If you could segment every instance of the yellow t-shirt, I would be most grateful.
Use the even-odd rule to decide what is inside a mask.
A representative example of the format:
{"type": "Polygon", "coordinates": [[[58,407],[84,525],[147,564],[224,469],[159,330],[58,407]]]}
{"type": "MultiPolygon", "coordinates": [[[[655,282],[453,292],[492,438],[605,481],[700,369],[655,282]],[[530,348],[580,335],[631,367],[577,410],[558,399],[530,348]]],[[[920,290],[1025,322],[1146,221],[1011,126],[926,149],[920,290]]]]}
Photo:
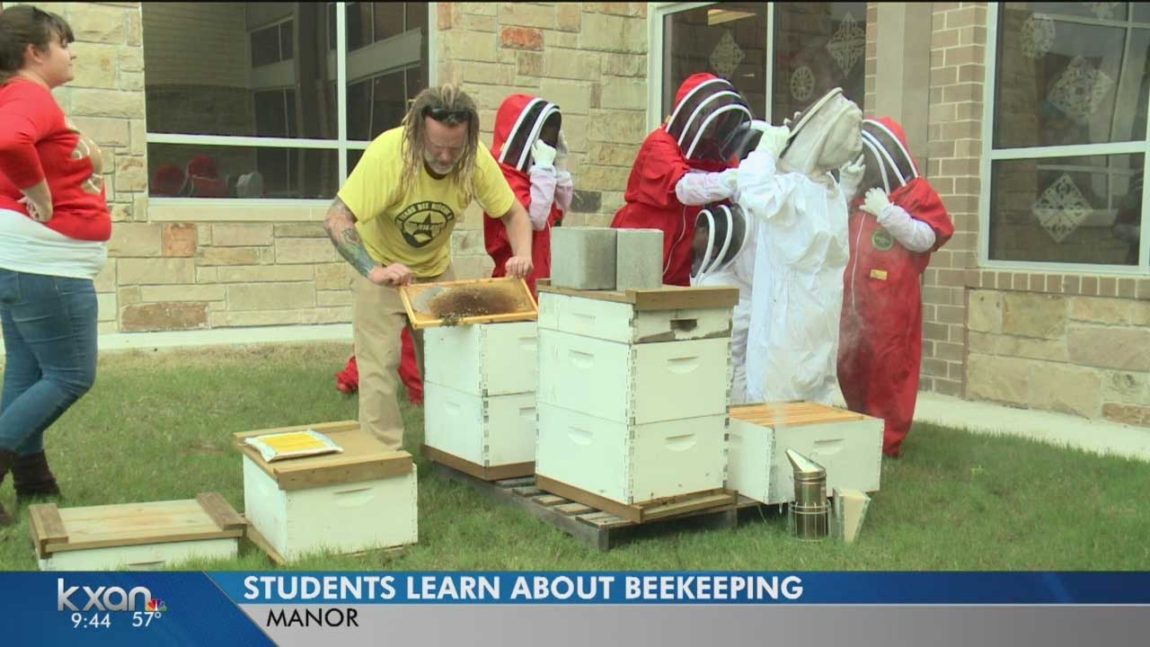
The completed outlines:
{"type": "MultiPolygon", "coordinates": [[[[457,219],[461,218],[470,201],[453,178],[435,179],[422,167],[413,186],[401,186],[403,166],[402,152],[403,134],[401,126],[381,134],[371,143],[337,195],[355,215],[357,230],[370,256],[384,266],[397,262],[407,265],[418,278],[437,276],[447,269],[451,259],[450,239],[457,219]]],[[[474,178],[475,198],[488,214],[506,214],[516,199],[497,163],[487,148],[480,142],[477,153],[474,178]]]]}

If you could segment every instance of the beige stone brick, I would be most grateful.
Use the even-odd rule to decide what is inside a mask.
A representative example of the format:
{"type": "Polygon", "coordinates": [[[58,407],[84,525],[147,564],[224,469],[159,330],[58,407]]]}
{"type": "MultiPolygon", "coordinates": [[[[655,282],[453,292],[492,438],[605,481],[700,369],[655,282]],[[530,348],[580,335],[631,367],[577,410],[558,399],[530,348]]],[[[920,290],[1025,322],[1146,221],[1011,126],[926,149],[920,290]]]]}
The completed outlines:
{"type": "MultiPolygon", "coordinates": [[[[564,110],[563,129],[569,148],[572,153],[569,167],[574,173],[582,170],[580,154],[588,150],[589,146],[589,133],[591,118],[585,115],[568,115],[564,110]]],[[[598,112],[592,109],[592,113],[598,112]]]]}
{"type": "Polygon", "coordinates": [[[341,261],[341,262],[314,266],[315,284],[317,290],[341,290],[350,288],[357,273],[349,264],[341,261]]]}
{"type": "Polygon", "coordinates": [[[1103,407],[1103,416],[1108,419],[1119,423],[1150,427],[1150,406],[1126,405],[1111,403],[1106,403],[1103,407]]]}
{"type": "Polygon", "coordinates": [[[563,49],[549,46],[543,54],[543,76],[550,79],[597,80],[600,75],[600,64],[597,55],[591,52],[563,49]]]}
{"type": "Polygon", "coordinates": [[[1090,326],[1072,326],[1069,330],[1067,340],[1071,362],[1076,364],[1128,371],[1150,371],[1150,328],[1129,328],[1090,326]]]}
{"type": "Polygon", "coordinates": [[[997,333],[1002,332],[1003,316],[1003,296],[1001,292],[985,290],[972,290],[969,297],[969,305],[967,312],[969,329],[975,331],[997,333]]]}
{"type": "Polygon", "coordinates": [[[602,164],[611,166],[628,167],[634,163],[637,152],[637,148],[629,144],[625,145],[600,142],[595,142],[589,145],[587,156],[589,163],[596,165],[602,164]]]}
{"type": "Polygon", "coordinates": [[[117,88],[117,63],[119,55],[118,46],[101,44],[82,43],[75,46],[77,56],[74,63],[74,79],[71,83],[74,88],[98,88],[113,89],[117,88]]]}
{"type": "Polygon", "coordinates": [[[121,223],[113,226],[111,239],[108,244],[108,255],[116,257],[145,257],[160,256],[162,252],[161,237],[162,226],[157,224],[133,223],[121,223]]]}
{"type": "Polygon", "coordinates": [[[498,12],[499,6],[497,3],[487,2],[470,2],[466,3],[455,3],[459,12],[478,15],[483,15],[496,16],[498,12]]]}
{"type": "Polygon", "coordinates": [[[232,224],[212,224],[212,235],[213,245],[220,247],[262,246],[273,244],[273,224],[232,224]]]}
{"type": "Polygon", "coordinates": [[[219,268],[215,266],[208,267],[196,268],[196,272],[195,279],[197,284],[208,284],[218,282],[219,268]]]}
{"type": "Polygon", "coordinates": [[[607,109],[638,110],[645,110],[647,102],[647,82],[617,77],[605,77],[602,88],[601,107],[607,109]]]}
{"type": "Polygon", "coordinates": [[[309,263],[326,263],[340,259],[330,240],[325,239],[291,238],[283,238],[275,240],[275,259],[278,264],[309,263]]]}
{"type": "Polygon", "coordinates": [[[453,266],[457,279],[462,279],[485,278],[490,276],[494,264],[488,256],[471,255],[453,260],[453,266]]]}
{"type": "Polygon", "coordinates": [[[209,313],[209,323],[212,328],[282,325],[288,325],[304,323],[303,318],[306,311],[298,309],[290,310],[252,311],[215,311],[209,313]]]}
{"type": "Polygon", "coordinates": [[[116,272],[117,259],[113,258],[109,258],[104,266],[96,276],[93,281],[96,292],[110,292],[115,291],[117,285],[116,272]]]}
{"type": "Polygon", "coordinates": [[[628,143],[640,144],[647,135],[645,111],[594,111],[591,115],[597,126],[593,129],[589,129],[588,138],[590,142],[601,142],[621,144],[628,143]]]}
{"type": "Polygon", "coordinates": [[[645,22],[635,19],[604,14],[587,13],[583,15],[583,26],[580,38],[582,47],[586,50],[641,53],[646,51],[647,46],[645,29],[645,22]]]}
{"type": "Polygon", "coordinates": [[[1143,404],[1150,403],[1150,374],[1143,372],[1102,371],[1102,397],[1104,401],[1134,404],[1143,404]]]}
{"type": "Polygon", "coordinates": [[[486,16],[471,14],[459,14],[455,20],[455,28],[462,30],[493,33],[497,31],[499,26],[496,16],[486,16]]]}
{"type": "Polygon", "coordinates": [[[328,307],[332,306],[345,306],[352,305],[353,301],[353,296],[351,290],[321,290],[316,292],[316,305],[328,307]]]}
{"type": "Polygon", "coordinates": [[[131,46],[122,46],[117,49],[116,56],[117,65],[120,70],[126,72],[143,72],[144,68],[143,51],[141,47],[131,46]]]}
{"type": "Polygon", "coordinates": [[[144,99],[143,94],[138,92],[100,89],[72,88],[72,111],[69,116],[90,116],[128,118],[144,118],[144,99]]]}
{"type": "Polygon", "coordinates": [[[625,187],[630,172],[630,168],[622,167],[597,166],[583,169],[579,177],[579,186],[581,190],[620,190],[625,187]]]}
{"type": "Polygon", "coordinates": [[[308,265],[253,265],[249,266],[227,266],[219,267],[215,281],[222,283],[239,283],[311,281],[315,275],[314,269],[308,265]]]}
{"type": "Polygon", "coordinates": [[[147,190],[147,171],[143,157],[124,155],[118,157],[116,162],[115,181],[115,188],[117,192],[126,191],[126,192],[143,191],[147,190]]]}
{"type": "Polygon", "coordinates": [[[444,57],[449,60],[465,60],[494,62],[498,61],[497,52],[497,35],[493,33],[454,31],[443,34],[441,39],[444,57]]]}
{"type": "Polygon", "coordinates": [[[540,76],[543,71],[544,54],[535,52],[522,51],[517,53],[516,58],[516,74],[528,76],[540,76]]]}
{"type": "Polygon", "coordinates": [[[170,223],[163,225],[162,234],[162,248],[164,256],[176,256],[187,257],[194,256],[196,252],[198,239],[197,226],[191,223],[170,223]]]}
{"type": "Polygon", "coordinates": [[[556,11],[554,5],[543,5],[532,3],[514,2],[516,3],[501,3],[498,15],[499,22],[504,25],[546,28],[550,29],[556,27],[556,11]]]}
{"type": "Polygon", "coordinates": [[[317,324],[351,323],[352,319],[352,307],[348,306],[339,306],[337,307],[329,307],[317,308],[312,311],[312,320],[308,323],[317,324]]]}
{"type": "Polygon", "coordinates": [[[1084,297],[1079,296],[1070,299],[1070,316],[1071,320],[1118,325],[1131,323],[1133,319],[1133,302],[1112,298],[1084,297]]]}
{"type": "Polygon", "coordinates": [[[246,311],[273,310],[297,308],[308,308],[316,306],[316,292],[313,284],[302,282],[297,283],[264,283],[257,285],[228,285],[227,290],[227,303],[230,311],[246,311]]]}
{"type": "Polygon", "coordinates": [[[103,6],[92,3],[69,3],[67,18],[78,43],[98,43],[121,44],[126,42],[128,15],[133,10],[120,7],[103,6]]]}
{"type": "Polygon", "coordinates": [[[129,126],[130,122],[123,119],[92,117],[77,117],[71,120],[78,129],[102,147],[126,147],[130,145],[129,126]]]}
{"type": "MultiPolygon", "coordinates": [[[[130,140],[129,152],[134,155],[145,155],[147,146],[146,129],[146,122],[142,119],[133,119],[129,120],[130,140]]],[[[146,205],[147,195],[145,193],[140,197],[146,202],[143,211],[146,211],[146,205]]]]}
{"type": "Polygon", "coordinates": [[[197,285],[141,286],[141,298],[143,302],[197,302],[220,301],[225,300],[225,288],[221,285],[197,285]]]}
{"type": "Polygon", "coordinates": [[[1033,362],[1029,368],[1030,405],[1034,407],[1093,418],[1099,417],[1101,404],[1101,379],[1099,373],[1094,370],[1061,364],[1046,362],[1033,362]]]}
{"type": "Polygon", "coordinates": [[[1066,299],[1060,297],[1025,293],[1012,293],[1005,295],[1003,303],[1003,333],[1027,337],[1056,338],[1065,334],[1067,318],[1066,299]]]}
{"type": "Polygon", "coordinates": [[[128,287],[121,287],[116,290],[117,297],[119,306],[125,306],[141,303],[141,286],[130,286],[128,287]]]}
{"type": "Polygon", "coordinates": [[[121,331],[128,332],[169,331],[205,328],[207,324],[207,312],[206,303],[150,303],[125,306],[121,316],[121,331]]]}
{"type": "Polygon", "coordinates": [[[1021,405],[1028,404],[1029,386],[1028,360],[987,356],[971,353],[967,360],[967,375],[966,386],[967,396],[973,399],[982,399],[1021,405]]]}
{"type": "Polygon", "coordinates": [[[127,45],[132,46],[142,46],[142,22],[141,9],[138,2],[135,6],[130,8],[126,13],[127,22],[126,29],[127,29],[126,40],[127,45]]]}
{"type": "Polygon", "coordinates": [[[321,222],[314,223],[296,223],[274,224],[274,234],[276,238],[320,238],[329,239],[328,235],[321,222]]]}
{"type": "Polygon", "coordinates": [[[568,114],[576,115],[587,114],[590,109],[590,90],[591,84],[587,82],[558,79],[542,78],[540,85],[541,94],[547,99],[559,105],[564,113],[564,130],[570,132],[566,118],[568,114]]]}
{"type": "Polygon", "coordinates": [[[213,247],[200,248],[198,255],[198,264],[203,266],[212,265],[245,265],[270,264],[274,262],[274,254],[271,247],[213,247]]]}
{"type": "Polygon", "coordinates": [[[462,78],[469,87],[474,84],[493,85],[509,85],[513,84],[517,70],[517,66],[497,63],[459,61],[456,66],[462,78]]]}
{"type": "Polygon", "coordinates": [[[1140,300],[1131,303],[1131,320],[1134,325],[1142,327],[1150,327],[1150,301],[1144,300],[1140,300]]]}
{"type": "Polygon", "coordinates": [[[636,17],[646,17],[646,3],[636,2],[638,3],[582,3],[587,11],[602,13],[621,16],[636,17]]]}
{"type": "Polygon", "coordinates": [[[194,282],[195,272],[194,260],[190,258],[118,258],[117,263],[118,284],[122,286],[141,285],[184,284],[194,282]]]}
{"type": "Polygon", "coordinates": [[[120,71],[118,78],[118,89],[130,91],[143,91],[145,88],[145,78],[143,72],[132,72],[120,71]]]}
{"type": "Polygon", "coordinates": [[[117,303],[117,296],[115,292],[102,292],[97,294],[98,321],[102,322],[117,321],[119,313],[117,303]]]}
{"type": "Polygon", "coordinates": [[[555,15],[556,29],[566,31],[577,32],[581,30],[582,22],[582,7],[581,3],[559,3],[555,9],[555,15]]]}
{"type": "Polygon", "coordinates": [[[440,31],[451,30],[457,19],[455,15],[456,8],[459,3],[441,2],[437,4],[437,26],[440,31]]]}
{"type": "Polygon", "coordinates": [[[486,250],[484,244],[484,233],[482,229],[466,230],[457,230],[452,233],[452,244],[453,254],[465,255],[472,254],[485,254],[486,250]]]}

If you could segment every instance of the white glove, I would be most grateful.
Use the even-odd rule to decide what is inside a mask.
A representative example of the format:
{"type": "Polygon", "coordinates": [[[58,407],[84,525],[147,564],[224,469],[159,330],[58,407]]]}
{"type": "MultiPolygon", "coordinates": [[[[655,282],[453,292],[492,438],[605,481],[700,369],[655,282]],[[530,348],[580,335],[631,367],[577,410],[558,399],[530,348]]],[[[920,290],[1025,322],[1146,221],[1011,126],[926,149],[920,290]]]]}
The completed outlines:
{"type": "Polygon", "coordinates": [[[860,155],[856,161],[852,162],[849,161],[840,168],[840,184],[843,192],[849,201],[853,198],[857,190],[865,172],[865,167],[864,156],[860,155]]]}
{"type": "Polygon", "coordinates": [[[557,154],[557,150],[553,148],[540,139],[537,139],[531,148],[534,165],[542,167],[553,167],[557,154]]]}
{"type": "Polygon", "coordinates": [[[790,133],[790,129],[785,126],[767,126],[762,135],[756,148],[756,151],[763,151],[771,153],[777,159],[786,146],[790,133]]]}
{"type": "Polygon", "coordinates": [[[562,131],[559,132],[556,150],[557,154],[554,162],[556,167],[560,169],[566,168],[566,160],[569,153],[569,149],[562,131]]]}
{"type": "Polygon", "coordinates": [[[867,191],[861,209],[877,217],[888,207],[892,205],[885,192],[881,189],[876,187],[867,191]]]}

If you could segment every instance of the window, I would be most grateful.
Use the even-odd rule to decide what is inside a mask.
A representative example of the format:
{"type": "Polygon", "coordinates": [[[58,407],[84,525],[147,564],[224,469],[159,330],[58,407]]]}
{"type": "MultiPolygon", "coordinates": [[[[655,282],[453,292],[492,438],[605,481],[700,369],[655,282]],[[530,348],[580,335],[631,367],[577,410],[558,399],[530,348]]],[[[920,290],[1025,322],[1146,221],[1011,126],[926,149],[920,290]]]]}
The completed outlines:
{"type": "Polygon", "coordinates": [[[146,3],[142,5],[148,140],[149,192],[151,197],[332,199],[354,162],[375,136],[399,124],[408,100],[428,85],[428,3],[146,3]]]}
{"type": "Polygon", "coordinates": [[[1147,144],[1147,101],[1150,96],[1150,10],[1141,3],[1034,3],[999,3],[992,18],[993,100],[987,102],[986,123],[989,143],[983,175],[990,178],[990,190],[984,192],[983,255],[988,263],[1054,264],[1058,269],[1098,269],[1102,265],[1118,271],[1148,271],[1142,204],[1147,144]]]}
{"type": "Polygon", "coordinates": [[[728,79],[747,99],[756,117],[779,123],[835,87],[842,87],[845,95],[861,106],[864,94],[866,2],[821,2],[753,3],[722,2],[684,9],[672,7],[663,11],[654,39],[661,39],[662,79],[658,100],[662,112],[653,116],[655,121],[670,114],[677,88],[690,74],[706,71],[728,79]]]}

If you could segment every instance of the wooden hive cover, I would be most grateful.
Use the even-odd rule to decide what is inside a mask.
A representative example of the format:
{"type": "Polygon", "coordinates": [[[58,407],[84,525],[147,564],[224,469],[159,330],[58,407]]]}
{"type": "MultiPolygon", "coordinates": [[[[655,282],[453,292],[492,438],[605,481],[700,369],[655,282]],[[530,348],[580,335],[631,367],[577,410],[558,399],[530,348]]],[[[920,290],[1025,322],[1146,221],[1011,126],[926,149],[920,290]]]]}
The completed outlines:
{"type": "Polygon", "coordinates": [[[218,492],[200,493],[195,499],[68,508],[59,509],[55,503],[29,505],[32,537],[41,558],[46,558],[57,552],[113,547],[241,537],[247,523],[218,492]]]}
{"type": "Polygon", "coordinates": [[[388,478],[409,473],[413,468],[412,456],[407,452],[390,450],[367,432],[362,431],[357,421],[333,422],[236,433],[234,437],[237,448],[254,462],[258,467],[275,480],[281,490],[287,491],[388,478]],[[257,450],[243,442],[249,437],[286,432],[304,431],[310,428],[327,436],[344,450],[340,453],[280,460],[268,463],[257,450]]]}
{"type": "Polygon", "coordinates": [[[624,291],[602,290],[583,290],[550,286],[549,281],[541,280],[537,282],[537,291],[572,296],[631,304],[635,311],[651,311],[718,308],[732,308],[738,303],[739,295],[738,289],[734,287],[689,287],[669,285],[651,289],[628,289],[624,291]]]}
{"type": "Polygon", "coordinates": [[[765,427],[791,427],[832,422],[858,421],[867,419],[866,415],[818,403],[799,401],[787,402],[734,406],[730,407],[729,414],[731,418],[741,420],[765,427]]]}
{"type": "Polygon", "coordinates": [[[400,294],[412,326],[417,329],[442,326],[536,320],[538,316],[538,307],[531,293],[523,279],[505,277],[426,283],[416,283],[400,287],[400,294]]]}

